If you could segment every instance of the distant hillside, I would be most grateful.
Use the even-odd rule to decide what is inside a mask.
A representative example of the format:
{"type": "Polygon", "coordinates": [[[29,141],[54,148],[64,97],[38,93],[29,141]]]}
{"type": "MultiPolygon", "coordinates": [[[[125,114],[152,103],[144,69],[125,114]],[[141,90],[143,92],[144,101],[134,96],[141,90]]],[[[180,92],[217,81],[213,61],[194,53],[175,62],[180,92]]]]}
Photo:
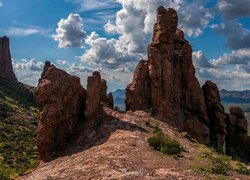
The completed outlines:
{"type": "Polygon", "coordinates": [[[37,154],[36,139],[36,131],[38,120],[37,116],[38,112],[34,100],[34,93],[33,95],[34,88],[15,81],[11,81],[5,80],[0,78],[0,179],[9,179],[14,177],[17,175],[22,174],[37,166],[38,160],[37,154]]]}
{"type": "Polygon", "coordinates": [[[228,91],[224,89],[223,88],[220,92],[222,102],[225,103],[250,103],[250,90],[240,91],[228,91]]]}
{"type": "Polygon", "coordinates": [[[125,90],[117,89],[114,93],[113,91],[114,105],[114,106],[119,108],[120,110],[125,111],[125,101],[124,103],[125,99],[125,90]]]}

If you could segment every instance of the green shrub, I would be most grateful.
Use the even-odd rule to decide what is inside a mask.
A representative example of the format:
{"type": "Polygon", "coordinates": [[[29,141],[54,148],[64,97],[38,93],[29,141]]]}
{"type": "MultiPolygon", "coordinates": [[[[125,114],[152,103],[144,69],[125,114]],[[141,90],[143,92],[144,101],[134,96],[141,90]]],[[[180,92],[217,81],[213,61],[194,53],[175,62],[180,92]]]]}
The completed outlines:
{"type": "Polygon", "coordinates": [[[250,175],[250,169],[249,169],[244,165],[240,163],[239,162],[237,169],[236,167],[236,172],[238,172],[240,174],[246,175],[250,175]]]}
{"type": "Polygon", "coordinates": [[[159,151],[165,154],[172,155],[179,155],[183,149],[183,148],[180,143],[175,140],[172,139],[163,133],[157,125],[158,128],[155,129],[154,136],[149,138],[148,141],[149,145],[155,150],[159,151]]]}
{"type": "Polygon", "coordinates": [[[217,157],[211,157],[211,173],[216,174],[229,175],[230,169],[231,171],[231,166],[229,160],[229,158],[225,156],[219,156],[217,157]]]}

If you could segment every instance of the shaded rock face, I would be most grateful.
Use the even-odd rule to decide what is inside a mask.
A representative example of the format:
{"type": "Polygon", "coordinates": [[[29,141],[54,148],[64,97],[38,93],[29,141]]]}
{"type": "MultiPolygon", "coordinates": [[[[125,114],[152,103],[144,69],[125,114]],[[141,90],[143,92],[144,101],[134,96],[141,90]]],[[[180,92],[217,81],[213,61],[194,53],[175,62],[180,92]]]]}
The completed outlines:
{"type": "Polygon", "coordinates": [[[135,70],[133,78],[133,82],[127,86],[125,93],[126,93],[125,104],[126,102],[126,109],[127,111],[130,110],[134,111],[139,110],[148,110],[149,106],[149,91],[148,93],[149,88],[148,79],[149,81],[148,66],[148,61],[145,60],[141,60],[137,66],[135,70]]]}
{"type": "Polygon", "coordinates": [[[43,71],[41,75],[41,78],[39,80],[39,84],[41,82],[49,68],[53,66],[50,61],[46,61],[44,65],[43,71]]]}
{"type": "Polygon", "coordinates": [[[177,28],[178,18],[176,11],[170,8],[158,7],[157,22],[154,27],[153,37],[153,41],[148,48],[148,61],[141,61],[135,70],[133,82],[126,88],[126,109],[134,111],[137,110],[146,110],[151,109],[159,116],[166,120],[172,125],[187,132],[200,142],[207,143],[209,140],[209,128],[208,130],[209,121],[207,117],[206,107],[202,90],[196,77],[194,67],[192,63],[192,49],[188,42],[184,38],[183,32],[177,28]]]}
{"type": "Polygon", "coordinates": [[[206,104],[207,111],[210,122],[209,128],[210,130],[210,141],[213,146],[217,151],[222,152],[223,152],[223,148],[225,144],[226,126],[225,119],[226,121],[226,114],[220,100],[220,96],[218,88],[216,84],[210,81],[207,81],[202,87],[206,104]]]}
{"type": "Polygon", "coordinates": [[[100,110],[101,105],[107,106],[111,108],[113,108],[113,98],[112,94],[108,96],[107,95],[107,83],[105,80],[101,79],[101,76],[99,72],[95,71],[96,72],[93,72],[92,76],[88,77],[87,91],[86,110],[86,115],[87,119],[93,119],[96,114],[97,111],[100,110]]]}
{"type": "Polygon", "coordinates": [[[40,158],[42,161],[46,161],[50,160],[51,155],[65,142],[68,136],[72,135],[76,127],[78,122],[84,120],[84,104],[86,97],[86,93],[84,89],[81,85],[79,77],[71,76],[64,71],[56,68],[57,67],[50,67],[39,84],[35,93],[37,105],[39,106],[39,120],[40,118],[38,129],[38,149],[40,158]]]}
{"type": "Polygon", "coordinates": [[[11,81],[17,81],[17,79],[14,73],[12,63],[11,55],[9,47],[9,38],[5,36],[4,37],[0,37],[0,77],[11,81]]]}
{"type": "Polygon", "coordinates": [[[250,138],[248,135],[248,130],[247,121],[245,117],[244,112],[238,107],[231,107],[230,109],[230,113],[228,116],[226,121],[227,125],[226,147],[226,153],[231,156],[237,159],[245,161],[250,162],[250,138]]]}

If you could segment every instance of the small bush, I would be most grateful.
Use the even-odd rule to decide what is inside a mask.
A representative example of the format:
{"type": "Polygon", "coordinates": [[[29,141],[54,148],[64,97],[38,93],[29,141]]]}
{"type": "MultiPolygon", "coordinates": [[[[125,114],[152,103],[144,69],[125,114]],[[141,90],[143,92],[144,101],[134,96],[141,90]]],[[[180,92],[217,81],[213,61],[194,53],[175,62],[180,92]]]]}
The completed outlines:
{"type": "Polygon", "coordinates": [[[163,133],[157,125],[158,128],[155,128],[154,136],[149,138],[148,141],[149,145],[155,150],[159,151],[165,154],[174,155],[179,155],[183,149],[183,148],[180,143],[172,139],[163,133]]]}
{"type": "Polygon", "coordinates": [[[240,163],[239,162],[237,169],[236,167],[236,172],[238,172],[240,174],[246,175],[250,175],[250,169],[249,169],[244,165],[240,163]]]}
{"type": "Polygon", "coordinates": [[[230,169],[231,171],[231,166],[229,160],[229,158],[224,156],[222,157],[211,157],[211,173],[216,174],[229,175],[230,169]]]}

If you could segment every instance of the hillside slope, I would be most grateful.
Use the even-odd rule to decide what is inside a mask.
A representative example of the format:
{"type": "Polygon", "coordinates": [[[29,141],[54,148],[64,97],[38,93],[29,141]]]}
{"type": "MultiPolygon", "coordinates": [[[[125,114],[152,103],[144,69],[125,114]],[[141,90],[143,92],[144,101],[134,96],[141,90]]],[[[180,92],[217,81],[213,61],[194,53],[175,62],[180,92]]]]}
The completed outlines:
{"type": "Polygon", "coordinates": [[[37,154],[36,141],[37,115],[38,111],[35,104],[32,91],[32,87],[23,84],[18,82],[5,80],[0,78],[0,179],[8,179],[24,173],[31,169],[37,166],[37,154]]]}
{"type": "Polygon", "coordinates": [[[213,151],[205,147],[187,139],[185,133],[180,133],[166,124],[151,117],[146,113],[138,111],[134,113],[129,112],[124,114],[114,111],[108,108],[103,109],[108,115],[92,134],[89,134],[88,138],[79,137],[73,143],[69,145],[66,151],[61,153],[59,158],[47,163],[41,164],[35,171],[20,178],[25,180],[58,179],[158,179],[205,179],[209,178],[222,179],[233,179],[237,178],[242,179],[248,179],[248,176],[239,174],[235,171],[246,170],[246,167],[242,164],[231,161],[228,157],[223,157],[218,155],[213,151]],[[154,127],[159,127],[167,135],[181,143],[185,150],[181,156],[171,156],[165,155],[157,151],[151,149],[146,140],[153,135],[154,127]],[[228,176],[218,174],[218,173],[227,174],[228,176]],[[227,167],[228,163],[232,167],[227,167]]]}

